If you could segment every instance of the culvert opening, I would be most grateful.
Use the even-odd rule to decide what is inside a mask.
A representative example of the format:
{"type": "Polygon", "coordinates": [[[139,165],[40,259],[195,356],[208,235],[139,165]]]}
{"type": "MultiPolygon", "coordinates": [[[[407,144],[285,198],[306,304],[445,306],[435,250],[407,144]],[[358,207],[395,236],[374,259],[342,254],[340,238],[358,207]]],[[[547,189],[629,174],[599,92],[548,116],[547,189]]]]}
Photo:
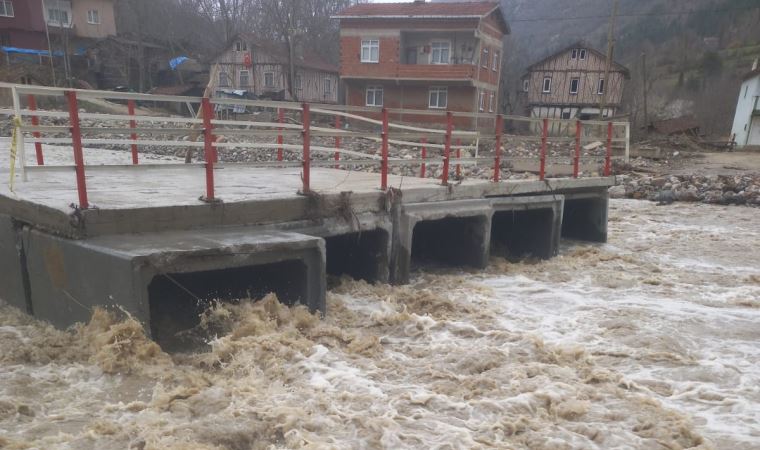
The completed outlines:
{"type": "Polygon", "coordinates": [[[606,210],[607,206],[606,199],[598,198],[590,198],[586,199],[575,199],[565,200],[562,229],[562,237],[597,242],[606,242],[607,238],[606,226],[607,214],[606,210]]]}
{"type": "Polygon", "coordinates": [[[388,244],[388,233],[381,229],[345,234],[325,238],[326,244],[326,274],[336,277],[347,275],[355,279],[360,279],[369,282],[375,282],[387,278],[388,244]]]}
{"type": "Polygon", "coordinates": [[[484,259],[486,240],[486,217],[481,216],[461,217],[421,221],[416,224],[413,229],[411,258],[412,268],[441,265],[455,267],[483,267],[486,263],[484,259]]]}
{"type": "Polygon", "coordinates": [[[513,261],[528,257],[547,259],[552,257],[554,252],[552,235],[554,216],[552,209],[534,209],[530,210],[508,211],[495,211],[492,221],[491,240],[491,255],[505,257],[513,261]]]}
{"type": "Polygon", "coordinates": [[[155,276],[148,287],[151,333],[154,340],[166,351],[172,352],[192,350],[202,346],[204,337],[191,331],[200,324],[200,316],[217,300],[235,303],[242,299],[259,299],[269,293],[274,292],[283,304],[293,305],[306,299],[307,279],[307,269],[303,261],[293,260],[270,264],[185,273],[175,273],[155,276]]]}

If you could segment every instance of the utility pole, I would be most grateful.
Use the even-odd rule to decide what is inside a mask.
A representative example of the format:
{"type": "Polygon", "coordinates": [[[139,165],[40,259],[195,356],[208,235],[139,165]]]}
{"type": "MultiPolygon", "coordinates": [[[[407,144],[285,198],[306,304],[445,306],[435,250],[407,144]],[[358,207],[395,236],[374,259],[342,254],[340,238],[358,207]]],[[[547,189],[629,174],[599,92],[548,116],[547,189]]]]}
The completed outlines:
{"type": "Polygon", "coordinates": [[[599,119],[604,120],[604,112],[607,102],[607,95],[610,89],[609,75],[614,54],[614,40],[615,24],[618,12],[619,0],[614,0],[613,12],[610,18],[608,36],[608,44],[603,82],[603,89],[602,98],[600,105],[599,119]]]}
{"type": "Polygon", "coordinates": [[[645,128],[649,126],[648,115],[648,81],[646,59],[646,53],[642,51],[642,71],[643,93],[643,106],[644,124],[645,128]]]}
{"type": "Polygon", "coordinates": [[[44,0],[40,0],[43,13],[43,20],[45,25],[45,29],[48,48],[51,73],[53,86],[57,86],[55,70],[53,56],[53,49],[51,43],[48,21],[45,17],[44,10],[45,12],[45,5],[44,0]]]}

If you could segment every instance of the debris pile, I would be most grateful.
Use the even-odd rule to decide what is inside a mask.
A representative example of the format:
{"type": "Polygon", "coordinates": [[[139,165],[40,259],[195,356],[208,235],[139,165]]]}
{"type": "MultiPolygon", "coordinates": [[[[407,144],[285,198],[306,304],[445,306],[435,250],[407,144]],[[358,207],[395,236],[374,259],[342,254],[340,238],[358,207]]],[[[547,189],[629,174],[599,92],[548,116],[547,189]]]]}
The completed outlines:
{"type": "Polygon", "coordinates": [[[724,205],[741,205],[760,206],[760,174],[734,176],[712,175],[707,176],[695,175],[688,175],[630,178],[623,184],[610,189],[610,197],[615,198],[645,199],[663,204],[669,204],[676,201],[685,202],[699,202],[724,205]]]}

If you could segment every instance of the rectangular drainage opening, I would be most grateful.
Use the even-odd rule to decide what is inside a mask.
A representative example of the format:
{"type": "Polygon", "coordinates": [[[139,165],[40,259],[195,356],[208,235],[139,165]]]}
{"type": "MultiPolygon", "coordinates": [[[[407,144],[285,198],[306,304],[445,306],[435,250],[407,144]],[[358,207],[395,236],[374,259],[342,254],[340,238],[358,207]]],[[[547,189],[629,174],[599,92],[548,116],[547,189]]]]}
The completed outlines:
{"type": "Polygon", "coordinates": [[[531,210],[499,211],[495,212],[492,220],[491,241],[491,251],[492,255],[505,257],[511,260],[517,260],[530,256],[545,259],[551,258],[555,253],[555,248],[553,236],[554,226],[554,214],[552,209],[533,209],[531,210]]]}
{"type": "Polygon", "coordinates": [[[486,257],[486,228],[487,218],[483,216],[475,216],[471,217],[454,217],[435,220],[420,221],[413,228],[411,262],[413,268],[428,265],[441,265],[457,267],[467,266],[481,268],[487,264],[486,257]]]}
{"type": "Polygon", "coordinates": [[[326,246],[326,270],[328,275],[337,276],[347,275],[355,279],[360,279],[368,282],[387,281],[388,275],[388,233],[380,228],[374,230],[345,234],[325,238],[326,246]]]}
{"type": "Polygon", "coordinates": [[[293,260],[269,264],[198,272],[168,274],[155,276],[148,287],[150,311],[150,328],[153,339],[166,351],[174,352],[192,349],[203,343],[181,332],[195,328],[200,322],[200,315],[216,300],[236,302],[241,299],[258,299],[273,291],[282,303],[292,305],[301,302],[307,298],[307,267],[302,261],[293,260]]]}
{"type": "Polygon", "coordinates": [[[597,198],[573,199],[566,199],[564,208],[562,230],[562,237],[595,242],[607,242],[607,229],[608,201],[606,197],[599,197],[597,198]]]}

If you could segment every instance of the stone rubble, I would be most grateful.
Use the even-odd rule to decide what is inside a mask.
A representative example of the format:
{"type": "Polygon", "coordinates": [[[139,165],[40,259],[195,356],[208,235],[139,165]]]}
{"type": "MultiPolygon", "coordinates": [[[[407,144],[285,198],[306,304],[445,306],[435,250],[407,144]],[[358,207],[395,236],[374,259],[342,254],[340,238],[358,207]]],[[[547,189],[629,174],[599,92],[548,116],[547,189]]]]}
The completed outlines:
{"type": "Polygon", "coordinates": [[[657,176],[629,177],[623,184],[610,189],[610,198],[621,198],[644,199],[665,204],[676,202],[699,202],[724,205],[739,205],[760,206],[760,174],[734,176],[716,175],[705,176],[697,175],[657,176]]]}

